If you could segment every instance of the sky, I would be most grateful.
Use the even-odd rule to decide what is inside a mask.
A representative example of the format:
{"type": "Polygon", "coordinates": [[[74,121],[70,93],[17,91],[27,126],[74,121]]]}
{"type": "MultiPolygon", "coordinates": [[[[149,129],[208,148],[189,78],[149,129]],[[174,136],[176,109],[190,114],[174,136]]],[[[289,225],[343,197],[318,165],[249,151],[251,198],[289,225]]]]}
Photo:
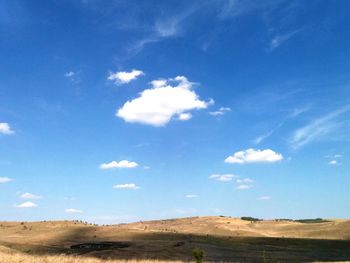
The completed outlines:
{"type": "Polygon", "coordinates": [[[332,1],[270,0],[264,1],[220,0],[198,1],[56,0],[40,1],[0,0],[0,220],[40,220],[77,219],[102,224],[108,224],[153,219],[211,215],[250,216],[261,218],[350,218],[350,44],[350,3],[346,0],[332,1]]]}

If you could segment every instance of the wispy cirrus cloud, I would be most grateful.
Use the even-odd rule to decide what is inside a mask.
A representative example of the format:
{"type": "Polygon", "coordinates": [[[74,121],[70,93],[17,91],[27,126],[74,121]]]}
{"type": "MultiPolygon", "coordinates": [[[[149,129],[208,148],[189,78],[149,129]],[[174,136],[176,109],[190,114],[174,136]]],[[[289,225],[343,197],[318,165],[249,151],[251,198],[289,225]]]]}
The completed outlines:
{"type": "Polygon", "coordinates": [[[276,49],[277,48],[289,40],[297,34],[301,30],[295,30],[293,31],[281,34],[278,34],[274,36],[271,40],[270,45],[270,50],[276,49]]]}
{"type": "Polygon", "coordinates": [[[294,131],[289,141],[290,146],[295,149],[302,147],[310,143],[326,138],[337,131],[345,131],[343,129],[348,121],[343,118],[344,114],[348,113],[350,110],[350,103],[348,105],[333,111],[325,115],[318,118],[314,119],[304,126],[294,131]]]}
{"type": "Polygon", "coordinates": [[[288,4],[288,0],[279,0],[257,1],[233,0],[219,0],[214,2],[218,7],[218,12],[217,14],[218,18],[223,20],[237,18],[237,17],[246,15],[250,13],[259,11],[262,15],[269,14],[272,12],[278,12],[280,6],[288,4]]]}
{"type": "Polygon", "coordinates": [[[254,144],[259,144],[271,136],[278,130],[283,126],[285,125],[285,123],[292,119],[293,119],[306,112],[311,108],[307,107],[299,107],[301,108],[296,108],[286,117],[281,121],[274,127],[270,130],[263,134],[256,137],[253,141],[254,144]]]}
{"type": "Polygon", "coordinates": [[[169,14],[157,17],[153,25],[148,29],[148,33],[145,37],[140,39],[133,45],[129,46],[129,52],[136,54],[138,53],[148,45],[154,43],[170,38],[176,37],[182,34],[185,30],[185,21],[189,18],[194,14],[200,9],[200,5],[191,5],[186,8],[180,12],[176,14],[169,14]]]}

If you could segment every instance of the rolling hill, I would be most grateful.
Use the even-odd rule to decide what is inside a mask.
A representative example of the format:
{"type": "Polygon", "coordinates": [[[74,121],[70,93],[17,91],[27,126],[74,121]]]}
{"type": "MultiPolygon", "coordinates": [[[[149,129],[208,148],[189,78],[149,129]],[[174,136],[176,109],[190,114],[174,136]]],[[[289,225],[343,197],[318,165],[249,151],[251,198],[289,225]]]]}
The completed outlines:
{"type": "Polygon", "coordinates": [[[77,221],[18,222],[0,222],[0,245],[5,249],[9,249],[36,256],[59,255],[79,255],[85,258],[116,259],[122,260],[127,259],[181,260],[186,261],[192,260],[192,249],[197,247],[203,250],[207,261],[248,262],[297,262],[350,260],[350,220],[327,220],[299,222],[288,220],[270,220],[256,221],[237,218],[212,216],[214,217],[197,217],[137,222],[133,223],[103,226],[99,226],[77,221]]]}

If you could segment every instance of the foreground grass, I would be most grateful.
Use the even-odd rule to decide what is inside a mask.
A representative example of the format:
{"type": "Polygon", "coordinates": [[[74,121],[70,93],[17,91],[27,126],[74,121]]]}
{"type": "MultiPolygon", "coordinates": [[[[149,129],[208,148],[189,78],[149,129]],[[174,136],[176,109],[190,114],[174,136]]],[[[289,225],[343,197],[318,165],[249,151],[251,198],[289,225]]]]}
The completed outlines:
{"type": "Polygon", "coordinates": [[[0,246],[0,263],[14,263],[150,263],[154,262],[159,263],[180,263],[183,261],[171,261],[153,260],[155,259],[149,260],[138,260],[134,259],[126,260],[118,260],[100,259],[89,257],[76,256],[62,255],[49,255],[47,256],[43,255],[39,255],[35,256],[26,254],[15,250],[0,246]]]}
{"type": "MultiPolygon", "coordinates": [[[[126,260],[106,260],[91,258],[75,256],[60,255],[58,256],[35,256],[18,253],[13,252],[9,253],[0,252],[0,262],[13,263],[180,263],[184,261],[174,261],[150,260],[132,260],[134,259],[126,260]]],[[[342,262],[336,262],[339,263],[349,263],[349,261],[344,261],[342,262]]],[[[327,262],[322,262],[325,263],[327,262]]]]}
{"type": "Polygon", "coordinates": [[[0,252],[0,262],[13,263],[150,263],[154,262],[159,263],[180,263],[183,261],[172,261],[150,260],[132,260],[134,259],[126,260],[105,260],[85,257],[73,256],[62,255],[56,256],[35,256],[18,253],[8,253],[0,252]]]}

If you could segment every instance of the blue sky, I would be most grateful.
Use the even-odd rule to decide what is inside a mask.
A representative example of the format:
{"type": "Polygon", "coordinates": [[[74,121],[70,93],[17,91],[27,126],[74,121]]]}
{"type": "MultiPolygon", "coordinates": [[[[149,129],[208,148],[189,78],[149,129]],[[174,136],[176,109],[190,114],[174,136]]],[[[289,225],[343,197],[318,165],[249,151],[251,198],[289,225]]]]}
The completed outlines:
{"type": "Polygon", "coordinates": [[[101,223],[112,223],[151,219],[204,215],[252,216],[263,218],[309,218],[313,217],[350,218],[350,173],[349,169],[350,141],[350,45],[350,6],[348,1],[287,1],[283,0],[253,1],[228,0],[204,1],[103,1],[93,0],[71,1],[0,1],[0,220],[80,219],[101,223]]]}

